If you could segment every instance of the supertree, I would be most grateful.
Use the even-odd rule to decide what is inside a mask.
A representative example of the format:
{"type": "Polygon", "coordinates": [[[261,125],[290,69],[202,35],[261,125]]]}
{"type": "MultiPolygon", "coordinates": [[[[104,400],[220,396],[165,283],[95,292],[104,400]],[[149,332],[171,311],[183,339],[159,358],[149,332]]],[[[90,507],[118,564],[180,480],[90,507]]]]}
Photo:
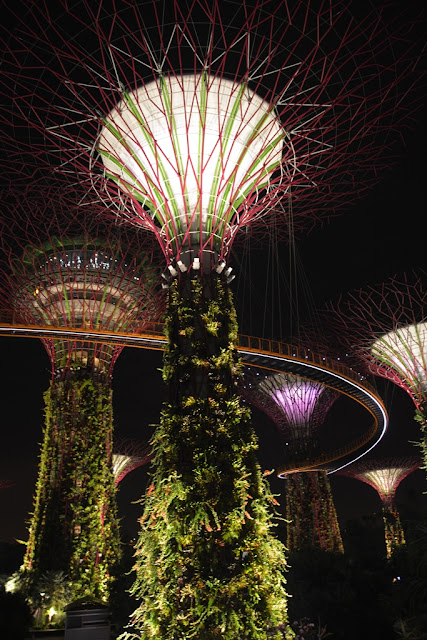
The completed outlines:
{"type": "MultiPolygon", "coordinates": [[[[115,487],[112,463],[113,447],[112,443],[113,427],[111,382],[113,367],[123,347],[93,341],[77,334],[75,338],[55,340],[47,337],[41,338],[51,362],[51,384],[45,395],[45,422],[38,477],[26,551],[21,571],[23,587],[30,594],[45,573],[62,571],[71,585],[70,598],[108,599],[110,571],[120,553],[115,498],[115,487]]],[[[76,217],[79,210],[55,191],[40,193],[34,200],[18,197],[9,203],[2,242],[3,256],[0,283],[1,307],[12,310],[17,320],[31,325],[65,327],[69,329],[102,329],[112,331],[134,331],[157,319],[164,305],[164,296],[159,295],[158,268],[152,266],[150,251],[144,252],[138,242],[123,230],[104,227],[93,219],[88,222],[76,217]]]]}
{"type": "Polygon", "coordinates": [[[415,420],[420,424],[422,435],[420,444],[423,454],[424,466],[427,470],[427,332],[425,271],[421,271],[392,277],[380,285],[372,286],[347,294],[334,303],[327,305],[322,317],[337,334],[341,343],[363,363],[368,371],[393,382],[405,390],[411,397],[416,407],[415,420]]]}
{"type": "Polygon", "coordinates": [[[113,452],[113,472],[116,486],[130,473],[137,468],[146,464],[152,459],[151,446],[144,442],[127,438],[115,438],[113,452]]]}
{"type": "Polygon", "coordinates": [[[340,395],[338,392],[319,383],[293,374],[259,372],[248,368],[242,377],[239,389],[241,394],[246,400],[266,413],[274,422],[278,428],[281,436],[283,456],[283,466],[287,466],[289,471],[282,474],[286,481],[287,548],[293,551],[309,546],[329,551],[343,551],[342,540],[330,485],[326,470],[316,468],[315,461],[320,449],[319,430],[324,421],[329,410],[340,395]]]}
{"type": "Polygon", "coordinates": [[[28,2],[26,20],[14,16],[19,25],[3,66],[8,102],[11,82],[17,91],[11,105],[16,133],[22,125],[33,139],[19,142],[29,162],[47,163],[69,180],[88,178],[94,193],[128,222],[155,233],[167,261],[166,285],[170,285],[166,331],[169,342],[162,372],[170,392],[154,442],[154,479],[147,492],[137,551],[137,578],[134,591],[142,602],[132,621],[145,637],[266,638],[267,627],[286,621],[286,599],[282,573],[285,563],[282,547],[273,539],[268,493],[256,461],[256,440],[248,425],[249,415],[235,392],[237,323],[228,285],[232,276],[227,261],[237,230],[264,222],[274,207],[292,222],[292,228],[343,206],[377,178],[369,169],[388,165],[394,127],[411,116],[414,105],[405,98],[412,83],[406,81],[415,62],[410,25],[398,17],[387,22],[380,13],[354,20],[339,2],[321,6],[298,2],[211,3],[204,0],[184,4],[176,0],[172,3],[111,5],[80,2],[75,9],[61,1],[52,12],[28,2]],[[399,40],[399,53],[389,57],[390,43],[399,40]],[[37,129],[46,139],[33,137],[37,129]]]}
{"type": "Polygon", "coordinates": [[[394,502],[395,494],[400,483],[410,474],[420,467],[420,460],[416,458],[399,458],[395,459],[373,460],[360,461],[340,471],[339,474],[348,476],[364,482],[374,488],[378,493],[383,505],[383,516],[385,531],[385,541],[387,558],[391,557],[397,548],[405,544],[405,538],[398,511],[394,502]]]}

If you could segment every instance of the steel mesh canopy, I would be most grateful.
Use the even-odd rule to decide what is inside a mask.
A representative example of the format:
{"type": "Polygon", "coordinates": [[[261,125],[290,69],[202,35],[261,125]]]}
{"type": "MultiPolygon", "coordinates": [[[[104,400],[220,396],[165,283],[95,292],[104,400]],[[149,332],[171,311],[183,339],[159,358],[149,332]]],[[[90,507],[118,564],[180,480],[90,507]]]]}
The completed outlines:
{"type": "MultiPolygon", "coordinates": [[[[76,221],[68,202],[61,201],[61,193],[55,190],[36,201],[18,198],[19,202],[11,205],[8,214],[11,219],[5,223],[3,268],[0,278],[0,299],[2,308],[12,310],[16,321],[32,325],[62,327],[78,329],[137,332],[159,318],[164,306],[164,298],[159,291],[159,270],[151,264],[150,250],[144,251],[138,240],[121,229],[108,228],[82,218],[76,221]],[[32,219],[27,219],[26,206],[31,211],[32,219]],[[81,235],[74,235],[79,228],[81,235]]],[[[115,362],[123,347],[83,339],[53,340],[43,337],[43,343],[51,359],[53,371],[57,376],[68,370],[88,367],[103,373],[110,373],[115,362]]]]}
{"type": "MultiPolygon", "coordinates": [[[[82,239],[69,239],[70,247],[46,249],[44,264],[38,264],[39,269],[31,270],[36,266],[30,262],[16,278],[16,294],[13,300],[13,307],[18,318],[22,321],[34,324],[117,331],[126,331],[136,326],[141,315],[140,304],[145,304],[144,291],[139,285],[139,277],[134,273],[139,273],[124,263],[117,265],[120,258],[105,252],[108,247],[108,242],[104,241],[104,251],[100,240],[100,249],[90,249],[82,239]]],[[[120,349],[106,345],[92,345],[86,342],[47,341],[57,366],[66,363],[72,352],[72,359],[85,365],[91,362],[97,368],[108,368],[109,360],[120,349]]],[[[28,260],[28,253],[23,260],[23,266],[28,260]]]]}
{"type": "Polygon", "coordinates": [[[348,467],[344,470],[338,473],[349,476],[364,482],[374,488],[378,493],[384,504],[391,504],[394,498],[397,489],[400,483],[409,475],[419,467],[421,463],[419,459],[415,458],[399,458],[401,459],[372,460],[359,462],[348,467]]]}
{"type": "Polygon", "coordinates": [[[113,4],[103,3],[94,11],[92,3],[83,0],[73,4],[58,1],[52,9],[24,2],[28,12],[24,19],[15,14],[16,31],[9,39],[3,59],[3,119],[8,128],[4,140],[10,177],[14,163],[26,163],[29,174],[47,166],[70,182],[78,180],[92,186],[92,199],[105,201],[123,218],[155,233],[169,264],[186,257],[186,251],[214,252],[214,264],[225,259],[239,228],[254,225],[260,230],[271,210],[292,218],[292,227],[297,230],[346,206],[374,183],[381,169],[389,164],[395,131],[409,122],[418,105],[416,67],[419,45],[411,16],[389,15],[386,10],[352,16],[347,3],[267,2],[166,2],[113,4]]]}
{"type": "Polygon", "coordinates": [[[335,303],[331,303],[325,308],[324,318],[336,332],[342,344],[359,358],[371,372],[394,382],[406,390],[418,408],[427,402],[427,370],[426,273],[420,270],[416,272],[391,277],[381,285],[369,287],[347,294],[335,303]]]}
{"type": "Polygon", "coordinates": [[[371,351],[372,355],[378,362],[390,367],[395,371],[401,380],[406,380],[410,389],[417,395],[419,390],[423,395],[427,393],[427,322],[405,326],[385,334],[376,340],[372,345],[371,351]]]}
{"type": "Polygon", "coordinates": [[[152,457],[151,447],[146,443],[126,438],[121,438],[115,440],[114,451],[112,459],[113,470],[116,486],[130,473],[137,468],[149,462],[152,457]]]}
{"type": "Polygon", "coordinates": [[[397,549],[405,544],[405,538],[399,514],[394,503],[394,497],[398,486],[407,476],[420,466],[420,460],[415,458],[401,458],[399,459],[375,460],[360,462],[348,467],[340,473],[364,482],[374,488],[378,493],[383,505],[383,517],[385,533],[385,541],[387,557],[390,558],[397,549]]]}
{"type": "Polygon", "coordinates": [[[0,489],[4,489],[11,488],[15,484],[7,479],[0,478],[0,489]]]}
{"type": "Polygon", "coordinates": [[[259,387],[261,391],[272,399],[282,413],[284,422],[293,433],[297,434],[301,430],[308,433],[311,429],[319,426],[333,402],[339,396],[338,392],[330,393],[324,385],[289,374],[277,374],[268,377],[260,382],[259,387]],[[323,402],[320,401],[323,395],[327,396],[327,400],[322,398],[323,402]]]}
{"type": "Polygon", "coordinates": [[[240,224],[240,216],[244,218],[248,200],[254,200],[259,192],[267,188],[274,171],[281,165],[285,134],[270,106],[245,85],[203,74],[168,78],[161,77],[129,94],[125,93],[121,102],[107,117],[99,138],[97,148],[101,154],[107,175],[117,182],[124,192],[132,193],[152,214],[165,237],[174,239],[174,253],[200,247],[218,251],[230,241],[234,228],[240,224]]]}
{"type": "Polygon", "coordinates": [[[246,400],[266,413],[275,423],[279,429],[284,445],[290,448],[290,455],[298,455],[306,453],[317,446],[318,436],[318,430],[323,423],[330,408],[339,396],[339,392],[313,381],[291,374],[277,374],[261,375],[247,368],[239,386],[239,391],[246,400]]]}

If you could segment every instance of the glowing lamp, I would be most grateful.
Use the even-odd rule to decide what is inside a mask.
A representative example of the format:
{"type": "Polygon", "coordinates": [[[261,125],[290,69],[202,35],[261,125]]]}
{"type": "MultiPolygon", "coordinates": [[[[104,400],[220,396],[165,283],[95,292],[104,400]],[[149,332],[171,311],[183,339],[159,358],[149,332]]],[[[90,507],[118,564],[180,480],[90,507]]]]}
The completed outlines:
{"type": "Polygon", "coordinates": [[[57,614],[57,612],[53,606],[51,607],[50,607],[48,611],[47,611],[49,623],[52,621],[53,616],[57,614]]]}

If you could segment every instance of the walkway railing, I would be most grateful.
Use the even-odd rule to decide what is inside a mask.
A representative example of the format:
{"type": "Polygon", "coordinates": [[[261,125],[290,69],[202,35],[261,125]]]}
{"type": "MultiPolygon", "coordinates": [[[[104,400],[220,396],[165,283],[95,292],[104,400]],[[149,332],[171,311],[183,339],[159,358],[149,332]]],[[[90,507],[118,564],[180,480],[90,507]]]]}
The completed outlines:
{"type": "MultiPolygon", "coordinates": [[[[113,332],[101,329],[73,328],[62,326],[38,325],[24,324],[16,321],[12,312],[8,310],[0,310],[0,335],[16,336],[21,335],[30,335],[25,331],[33,333],[39,337],[48,337],[52,339],[63,339],[67,336],[71,339],[91,339],[95,342],[109,342],[144,348],[155,348],[150,341],[154,340],[160,343],[157,348],[164,348],[160,346],[166,342],[163,333],[163,325],[159,323],[151,323],[141,332],[113,332]]],[[[255,353],[290,358],[315,365],[353,380],[360,384],[361,383],[375,393],[375,388],[368,382],[364,376],[338,360],[322,356],[308,348],[303,348],[279,341],[241,334],[239,333],[237,347],[241,351],[249,351],[255,353]]]]}
{"type": "Polygon", "coordinates": [[[364,386],[374,393],[377,393],[374,387],[368,381],[365,376],[355,371],[344,363],[338,360],[322,356],[308,348],[302,348],[286,343],[280,341],[238,334],[238,349],[242,351],[251,351],[259,354],[263,353],[267,355],[275,355],[288,358],[294,358],[299,361],[312,364],[321,368],[344,376],[364,386]]]}
{"type": "MultiPolygon", "coordinates": [[[[320,454],[315,460],[307,461],[301,466],[301,461],[295,462],[296,468],[309,470],[322,466],[350,455],[368,445],[373,439],[377,438],[373,446],[380,440],[387,427],[387,413],[378,392],[366,378],[341,361],[323,356],[308,348],[302,348],[280,341],[239,334],[237,347],[245,363],[265,369],[278,367],[283,371],[293,372],[329,385],[359,402],[370,412],[374,419],[373,424],[358,438],[338,449],[320,454]]],[[[163,334],[163,324],[154,324],[144,328],[143,333],[126,333],[95,329],[31,325],[16,323],[12,312],[0,309],[0,335],[10,336],[35,337],[48,339],[87,340],[155,350],[163,350],[166,340],[163,334]]],[[[287,474],[294,464],[290,461],[285,468],[279,469],[279,473],[287,474]]]]}

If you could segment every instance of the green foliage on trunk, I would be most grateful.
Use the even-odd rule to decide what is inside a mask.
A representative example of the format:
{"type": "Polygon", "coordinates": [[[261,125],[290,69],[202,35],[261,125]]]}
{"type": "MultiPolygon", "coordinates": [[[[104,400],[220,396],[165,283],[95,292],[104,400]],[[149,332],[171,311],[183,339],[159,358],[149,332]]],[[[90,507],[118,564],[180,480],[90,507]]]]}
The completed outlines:
{"type": "Polygon", "coordinates": [[[387,558],[391,558],[398,548],[405,545],[405,538],[403,529],[398,511],[395,505],[391,502],[383,506],[382,512],[384,524],[385,536],[386,552],[387,558]]]}
{"type": "Polygon", "coordinates": [[[329,480],[326,471],[309,471],[286,475],[286,518],[288,523],[287,528],[287,546],[290,551],[295,551],[307,548],[316,548],[323,551],[340,552],[344,551],[338,520],[329,480]]]}
{"type": "Polygon", "coordinates": [[[29,538],[22,571],[24,588],[29,597],[47,572],[62,571],[69,584],[69,602],[81,598],[108,601],[111,568],[120,553],[119,534],[115,501],[115,487],[112,469],[112,413],[111,390],[105,383],[95,382],[89,377],[77,379],[71,375],[70,380],[52,381],[50,388],[45,395],[45,427],[33,513],[30,524],[29,538]]]}
{"type": "Polygon", "coordinates": [[[421,402],[415,413],[414,420],[420,425],[421,433],[422,438],[419,444],[420,448],[424,465],[423,463],[422,469],[427,472],[427,407],[427,402],[421,402]]]}
{"type": "Polygon", "coordinates": [[[283,545],[273,536],[275,499],[261,473],[256,457],[257,443],[250,421],[250,411],[242,405],[235,391],[234,378],[240,367],[235,347],[237,327],[234,308],[225,284],[216,275],[203,279],[187,276],[171,287],[166,328],[169,344],[164,357],[163,377],[169,388],[169,401],[163,407],[160,424],[153,439],[154,467],[152,482],[143,500],[144,508],[136,551],[136,578],[133,591],[140,605],[133,615],[131,629],[121,637],[166,640],[212,639],[233,640],[263,640],[267,638],[283,638],[277,626],[287,623],[287,598],[284,585],[285,558],[283,545]],[[141,631],[132,633],[132,627],[141,631]]]}

